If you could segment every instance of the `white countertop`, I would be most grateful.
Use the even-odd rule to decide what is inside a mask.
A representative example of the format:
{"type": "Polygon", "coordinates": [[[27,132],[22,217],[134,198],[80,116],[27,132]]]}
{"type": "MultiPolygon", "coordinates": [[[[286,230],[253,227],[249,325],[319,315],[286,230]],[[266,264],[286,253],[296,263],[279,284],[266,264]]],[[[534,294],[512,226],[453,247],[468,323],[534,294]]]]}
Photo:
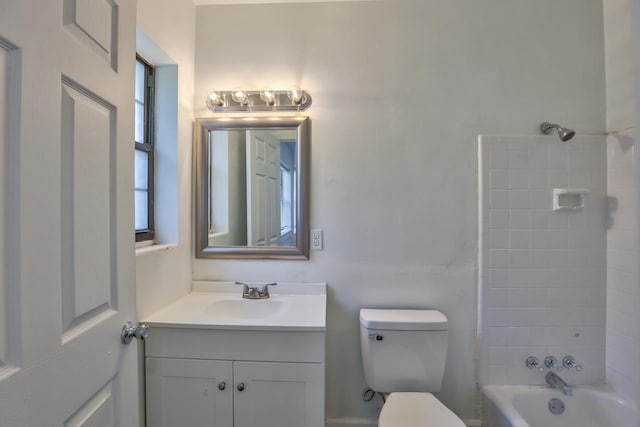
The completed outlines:
{"type": "Polygon", "coordinates": [[[242,300],[242,286],[233,284],[233,282],[193,282],[191,293],[179,299],[142,320],[146,324],[157,327],[178,328],[289,331],[324,331],[326,327],[326,283],[281,283],[269,288],[270,298],[266,300],[242,300]],[[236,301],[250,309],[253,304],[272,303],[281,304],[283,308],[272,314],[261,317],[218,317],[207,313],[212,305],[221,301],[236,301]]]}

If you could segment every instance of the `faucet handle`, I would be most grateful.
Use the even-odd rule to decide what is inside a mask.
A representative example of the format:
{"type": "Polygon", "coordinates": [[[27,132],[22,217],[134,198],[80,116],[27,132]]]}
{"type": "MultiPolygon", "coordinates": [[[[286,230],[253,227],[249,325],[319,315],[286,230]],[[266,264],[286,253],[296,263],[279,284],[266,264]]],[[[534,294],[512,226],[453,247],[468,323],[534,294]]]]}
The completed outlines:
{"type": "Polygon", "coordinates": [[[577,362],[573,356],[569,355],[566,355],[562,360],[562,364],[566,369],[573,370],[576,372],[581,372],[583,368],[582,365],[577,362]]]}
{"type": "Polygon", "coordinates": [[[544,360],[544,366],[551,370],[562,371],[563,367],[555,356],[546,356],[544,360]]]}
{"type": "Polygon", "coordinates": [[[276,286],[277,284],[277,282],[271,282],[273,283],[268,283],[263,285],[261,290],[259,290],[260,295],[263,297],[269,297],[269,292],[268,287],[271,286],[276,286]]]}
{"type": "MultiPolygon", "coordinates": [[[[241,282],[236,281],[235,284],[238,285],[242,285],[243,287],[243,296],[246,295],[248,295],[250,292],[250,287],[247,283],[241,282]]],[[[252,287],[253,291],[255,292],[255,287],[252,287]]]]}
{"type": "Polygon", "coordinates": [[[534,356],[530,356],[525,360],[526,367],[530,369],[534,369],[540,372],[544,372],[544,368],[540,363],[538,358],[534,356]]]}

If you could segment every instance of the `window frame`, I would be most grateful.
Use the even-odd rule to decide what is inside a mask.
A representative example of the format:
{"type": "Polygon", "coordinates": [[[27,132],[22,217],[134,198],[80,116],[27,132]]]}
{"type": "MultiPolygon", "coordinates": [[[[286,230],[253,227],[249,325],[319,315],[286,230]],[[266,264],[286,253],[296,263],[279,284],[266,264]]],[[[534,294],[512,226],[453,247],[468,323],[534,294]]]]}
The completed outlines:
{"type": "Polygon", "coordinates": [[[137,142],[134,134],[134,150],[140,150],[148,153],[147,181],[148,185],[147,192],[148,192],[147,203],[148,220],[146,229],[135,230],[135,242],[153,241],[155,237],[154,198],[154,190],[155,186],[154,179],[155,148],[154,139],[154,123],[155,89],[155,67],[137,52],[136,57],[136,62],[142,63],[145,67],[144,124],[144,142],[137,142]]]}

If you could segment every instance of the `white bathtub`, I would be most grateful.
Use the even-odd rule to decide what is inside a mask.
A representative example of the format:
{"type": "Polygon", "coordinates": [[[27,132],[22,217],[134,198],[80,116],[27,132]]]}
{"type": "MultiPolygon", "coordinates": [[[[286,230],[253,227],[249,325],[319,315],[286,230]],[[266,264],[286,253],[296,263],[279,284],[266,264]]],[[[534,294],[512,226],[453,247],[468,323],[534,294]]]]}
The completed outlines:
{"type": "Polygon", "coordinates": [[[482,389],[482,427],[630,427],[637,426],[636,411],[632,405],[626,403],[605,388],[587,387],[582,386],[573,388],[573,396],[564,396],[560,391],[541,386],[487,386],[482,389]],[[556,415],[552,414],[549,409],[549,401],[554,398],[560,399],[564,403],[565,409],[562,414],[556,415]]]}

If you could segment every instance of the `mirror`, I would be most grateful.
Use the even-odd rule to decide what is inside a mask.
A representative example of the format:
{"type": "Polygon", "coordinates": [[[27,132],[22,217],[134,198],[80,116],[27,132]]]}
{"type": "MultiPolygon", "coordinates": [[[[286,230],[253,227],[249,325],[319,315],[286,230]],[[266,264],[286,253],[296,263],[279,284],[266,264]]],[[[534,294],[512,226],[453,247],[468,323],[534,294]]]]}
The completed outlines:
{"type": "Polygon", "coordinates": [[[308,217],[310,120],[305,117],[282,117],[278,118],[198,118],[195,125],[196,203],[196,257],[203,258],[304,259],[308,259],[309,241],[308,217]]]}

